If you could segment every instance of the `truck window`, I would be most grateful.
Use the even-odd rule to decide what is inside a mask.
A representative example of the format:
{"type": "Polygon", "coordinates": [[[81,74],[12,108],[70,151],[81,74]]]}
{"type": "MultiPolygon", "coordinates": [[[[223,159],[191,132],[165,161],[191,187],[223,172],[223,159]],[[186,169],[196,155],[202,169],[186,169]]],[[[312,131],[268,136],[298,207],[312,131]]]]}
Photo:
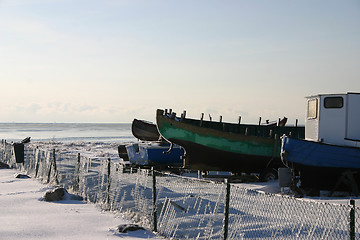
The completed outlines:
{"type": "Polygon", "coordinates": [[[324,100],[324,107],[327,108],[342,108],[343,106],[343,97],[326,97],[324,100]]]}
{"type": "Polygon", "coordinates": [[[316,97],[315,99],[312,99],[308,100],[308,105],[307,118],[310,119],[316,119],[317,117],[317,111],[318,105],[316,97]]]}

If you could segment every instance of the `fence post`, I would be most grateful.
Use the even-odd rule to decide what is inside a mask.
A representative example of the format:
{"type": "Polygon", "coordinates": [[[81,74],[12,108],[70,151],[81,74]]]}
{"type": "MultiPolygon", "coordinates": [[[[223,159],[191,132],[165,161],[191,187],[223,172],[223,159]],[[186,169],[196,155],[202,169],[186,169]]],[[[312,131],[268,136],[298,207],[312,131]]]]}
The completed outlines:
{"type": "MultiPolygon", "coordinates": [[[[57,172],[56,159],[55,151],[57,150],[53,149],[53,161],[51,165],[53,165],[53,169],[55,177],[55,183],[58,184],[59,184],[58,178],[57,174],[58,174],[57,172]]],[[[51,167],[50,170],[49,172],[51,172],[51,167]]]]}
{"type": "Polygon", "coordinates": [[[351,209],[350,212],[350,240],[355,240],[355,200],[351,199],[353,200],[350,200],[351,209]]]}
{"type": "Polygon", "coordinates": [[[74,190],[79,191],[80,187],[80,162],[81,158],[80,153],[78,153],[77,158],[77,162],[76,177],[76,189],[74,190]]]}
{"type": "MultiPolygon", "coordinates": [[[[50,178],[52,165],[52,161],[51,160],[48,174],[48,178],[46,182],[47,183],[51,182],[50,181],[50,178]]],[[[50,152],[47,153],[50,155],[50,152]]],[[[50,159],[50,156],[49,157],[50,159]]]]}
{"type": "Polygon", "coordinates": [[[108,166],[106,167],[108,167],[107,171],[108,169],[107,173],[108,171],[107,182],[107,199],[106,201],[108,205],[110,202],[110,182],[111,166],[111,161],[109,157],[108,159],[108,166]]]}
{"type": "Polygon", "coordinates": [[[226,185],[226,197],[225,208],[224,225],[224,239],[227,239],[228,235],[228,231],[229,213],[230,195],[230,184],[228,180],[229,179],[225,179],[224,181],[226,185]]]}
{"type": "Polygon", "coordinates": [[[4,160],[5,151],[5,149],[4,145],[5,147],[4,143],[4,139],[3,138],[1,142],[2,146],[1,150],[2,152],[2,162],[6,162],[4,160]]]}
{"type": "Polygon", "coordinates": [[[157,217],[156,200],[156,177],[154,168],[152,166],[151,170],[152,174],[152,192],[153,208],[153,231],[156,232],[157,232],[157,217]]]}
{"type": "Polygon", "coordinates": [[[35,154],[36,152],[35,160],[36,158],[35,165],[35,177],[36,179],[38,175],[39,165],[39,149],[37,145],[36,147],[35,154]]]}

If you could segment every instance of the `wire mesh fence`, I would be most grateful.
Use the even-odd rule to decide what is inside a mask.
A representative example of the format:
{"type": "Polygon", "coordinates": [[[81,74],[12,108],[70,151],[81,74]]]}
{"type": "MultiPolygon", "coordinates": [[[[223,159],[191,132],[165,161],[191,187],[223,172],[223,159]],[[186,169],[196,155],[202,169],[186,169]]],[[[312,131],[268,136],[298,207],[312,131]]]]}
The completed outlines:
{"type": "Polygon", "coordinates": [[[55,149],[51,151],[42,150],[36,147],[24,147],[24,163],[15,163],[12,145],[2,141],[0,155],[0,161],[18,168],[43,182],[63,187],[82,196],[88,201],[98,204],[105,210],[122,212],[136,222],[147,228],[155,231],[164,237],[179,239],[315,239],[360,239],[360,208],[355,206],[353,201],[348,204],[332,204],[296,198],[285,195],[273,194],[242,188],[234,184],[220,182],[208,181],[145,169],[126,168],[119,163],[112,162],[111,159],[93,159],[76,154],[62,153],[55,149]]]}

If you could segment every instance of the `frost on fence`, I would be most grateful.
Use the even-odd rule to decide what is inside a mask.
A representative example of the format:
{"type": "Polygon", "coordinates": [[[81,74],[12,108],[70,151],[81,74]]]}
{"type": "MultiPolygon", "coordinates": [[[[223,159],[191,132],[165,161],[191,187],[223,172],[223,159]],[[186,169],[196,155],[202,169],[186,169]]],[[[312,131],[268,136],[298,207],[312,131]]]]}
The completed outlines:
{"type": "Polygon", "coordinates": [[[16,164],[13,157],[11,144],[1,143],[1,161],[5,162],[14,167],[20,168],[45,183],[57,184],[82,195],[87,200],[98,204],[106,210],[120,211],[128,215],[136,222],[150,229],[157,229],[160,234],[168,238],[185,239],[223,239],[227,232],[228,239],[360,239],[360,208],[356,206],[331,204],[317,202],[240,188],[235,184],[230,184],[230,192],[228,221],[225,221],[227,192],[226,184],[206,181],[157,172],[155,179],[152,171],[137,169],[126,170],[122,165],[111,162],[109,159],[99,160],[72,154],[64,154],[57,151],[46,151],[35,148],[25,147],[25,164],[16,164]],[[229,224],[227,228],[223,227],[226,222],[229,224]]]}
{"type": "Polygon", "coordinates": [[[109,205],[110,209],[120,211],[126,214],[136,222],[141,224],[146,227],[151,229],[153,228],[152,223],[152,176],[150,171],[145,169],[133,169],[129,172],[125,172],[124,168],[118,164],[111,164],[110,174],[111,173],[109,193],[109,205]]]}
{"type": "Polygon", "coordinates": [[[156,178],[157,200],[158,228],[158,232],[162,235],[168,237],[172,237],[188,239],[222,239],[223,235],[223,226],[225,199],[225,189],[226,185],[212,182],[201,181],[196,179],[180,177],[175,175],[163,175],[156,178]]]}
{"type": "Polygon", "coordinates": [[[12,154],[12,149],[11,144],[6,143],[4,140],[2,140],[1,145],[1,152],[0,150],[1,157],[1,161],[5,163],[9,163],[8,164],[11,162],[12,154]]]}
{"type": "Polygon", "coordinates": [[[81,158],[79,154],[67,154],[69,153],[64,154],[60,152],[55,151],[56,157],[56,168],[58,173],[57,176],[60,185],[66,189],[70,189],[74,192],[80,192],[80,185],[84,183],[83,179],[86,175],[87,170],[84,166],[88,164],[89,160],[86,158],[81,158]]]}
{"type": "Polygon", "coordinates": [[[360,239],[360,207],[356,206],[358,207],[355,207],[354,212],[354,235],[356,235],[352,238],[355,239],[360,239]]]}
{"type": "Polygon", "coordinates": [[[232,186],[230,202],[229,231],[229,239],[254,239],[258,238],[265,239],[349,239],[349,224],[348,220],[349,214],[349,207],[344,205],[337,205],[297,199],[284,196],[264,193],[232,186]]]}
{"type": "Polygon", "coordinates": [[[72,187],[73,191],[77,192],[81,195],[86,199],[91,202],[97,203],[103,200],[98,198],[101,196],[103,186],[101,184],[102,174],[102,170],[103,164],[101,160],[96,160],[86,157],[78,156],[77,160],[74,164],[74,175],[72,179],[74,183],[72,187]]]}

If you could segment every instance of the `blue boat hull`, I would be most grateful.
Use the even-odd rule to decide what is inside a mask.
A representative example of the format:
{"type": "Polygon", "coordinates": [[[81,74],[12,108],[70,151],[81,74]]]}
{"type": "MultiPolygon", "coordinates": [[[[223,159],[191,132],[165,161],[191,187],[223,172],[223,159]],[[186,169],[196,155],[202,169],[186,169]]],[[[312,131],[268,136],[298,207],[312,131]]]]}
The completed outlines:
{"type": "Polygon", "coordinates": [[[173,146],[172,150],[168,153],[163,153],[168,150],[170,146],[169,144],[147,143],[137,143],[131,144],[126,146],[130,162],[135,165],[146,166],[154,166],[158,165],[165,166],[176,166],[180,167],[183,166],[183,162],[182,157],[184,154],[184,149],[179,146],[173,146]]]}
{"type": "Polygon", "coordinates": [[[350,176],[345,174],[350,174],[357,186],[360,186],[360,148],[339,146],[322,143],[284,137],[282,139],[281,157],[285,165],[294,169],[295,173],[299,173],[301,182],[301,188],[306,189],[313,189],[334,191],[335,190],[352,191],[353,184],[345,184],[341,179],[345,176],[350,176]]]}
{"type": "Polygon", "coordinates": [[[282,156],[283,160],[297,164],[307,166],[317,167],[332,168],[360,169],[360,148],[332,145],[323,143],[304,140],[287,137],[282,137],[282,156]]]}

